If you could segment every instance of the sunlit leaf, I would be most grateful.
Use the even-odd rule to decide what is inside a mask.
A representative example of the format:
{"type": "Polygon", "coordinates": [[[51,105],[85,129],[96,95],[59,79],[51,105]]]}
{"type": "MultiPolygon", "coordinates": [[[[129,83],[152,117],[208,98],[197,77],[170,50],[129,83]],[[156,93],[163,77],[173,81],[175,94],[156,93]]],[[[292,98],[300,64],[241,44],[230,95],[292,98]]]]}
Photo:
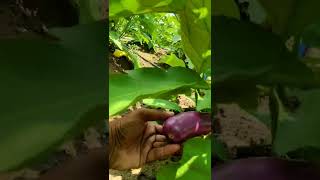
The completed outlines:
{"type": "Polygon", "coordinates": [[[211,138],[200,138],[196,137],[196,138],[191,139],[184,143],[184,149],[182,159],[176,164],[169,164],[169,166],[163,166],[157,174],[157,180],[192,180],[196,178],[201,179],[211,179],[211,138]]]}
{"type": "Polygon", "coordinates": [[[148,98],[150,99],[143,99],[142,103],[148,106],[155,108],[160,108],[172,110],[180,112],[182,111],[181,107],[176,103],[166,100],[162,99],[152,99],[148,98]]]}
{"type": "Polygon", "coordinates": [[[174,67],[166,71],[160,69],[152,68],[143,68],[131,71],[127,74],[115,74],[109,75],[109,117],[124,110],[132,104],[142,99],[146,98],[150,98],[181,88],[193,88],[208,89],[209,87],[207,83],[195,72],[185,68],[179,67],[174,67]]]}

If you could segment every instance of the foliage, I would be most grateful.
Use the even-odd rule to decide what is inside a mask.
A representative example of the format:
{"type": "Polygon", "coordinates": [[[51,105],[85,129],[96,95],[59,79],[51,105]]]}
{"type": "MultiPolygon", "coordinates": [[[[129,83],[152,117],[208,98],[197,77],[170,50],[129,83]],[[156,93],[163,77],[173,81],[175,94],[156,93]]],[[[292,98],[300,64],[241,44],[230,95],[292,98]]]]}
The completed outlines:
{"type": "Polygon", "coordinates": [[[66,139],[78,134],[85,128],[95,122],[102,121],[106,114],[106,96],[105,94],[106,84],[102,83],[107,81],[106,77],[107,69],[106,70],[104,39],[106,22],[95,22],[94,23],[67,28],[49,29],[50,33],[61,40],[52,42],[45,40],[32,38],[16,39],[4,39],[0,40],[0,78],[3,85],[1,89],[1,100],[3,104],[1,109],[0,124],[0,146],[3,147],[0,151],[0,171],[4,171],[11,170],[44,158],[66,139]]]}
{"type": "MultiPolygon", "coordinates": [[[[167,55],[161,58],[160,63],[165,63],[172,67],[167,70],[163,70],[156,68],[139,68],[128,72],[128,74],[113,75],[109,76],[109,116],[114,115],[121,112],[138,101],[147,98],[143,102],[152,107],[158,107],[179,110],[171,101],[164,101],[182,91],[190,91],[191,89],[206,89],[204,96],[199,99],[199,110],[206,110],[211,109],[209,85],[205,79],[211,76],[211,42],[210,38],[211,30],[211,1],[207,0],[165,0],[149,1],[139,0],[135,1],[117,0],[110,0],[110,32],[117,34],[117,38],[112,38],[113,43],[119,48],[119,45],[128,49],[134,49],[136,45],[143,46],[149,51],[155,50],[159,47],[167,50],[167,55]]],[[[158,178],[173,179],[187,179],[193,177],[201,177],[205,179],[211,176],[211,137],[187,140],[185,144],[182,160],[175,164],[171,164],[167,166],[157,174],[158,178]],[[196,150],[193,146],[197,146],[196,150]]]]}
{"type": "Polygon", "coordinates": [[[205,90],[204,92],[204,96],[199,98],[198,98],[196,110],[198,111],[207,110],[210,112],[211,112],[211,90],[205,90]]]}
{"type": "Polygon", "coordinates": [[[163,167],[157,175],[157,179],[162,180],[172,179],[185,180],[191,180],[196,178],[207,179],[211,176],[211,138],[200,138],[196,137],[196,138],[191,139],[184,143],[184,152],[182,158],[178,163],[163,167]]]}
{"type": "Polygon", "coordinates": [[[159,62],[162,63],[164,63],[170,65],[172,67],[185,67],[185,62],[182,60],[176,57],[176,55],[172,54],[168,55],[167,55],[161,58],[159,62]]]}
{"type": "Polygon", "coordinates": [[[207,83],[202,79],[193,71],[184,68],[178,67],[170,68],[167,72],[160,69],[154,68],[142,68],[135,70],[131,71],[127,74],[113,74],[109,75],[109,116],[112,116],[126,109],[131,105],[144,98],[150,98],[175,90],[179,88],[193,88],[208,89],[209,87],[207,83]]]}
{"type": "Polygon", "coordinates": [[[117,40],[123,43],[128,44],[128,48],[132,44],[137,44],[140,46],[145,46],[145,49],[149,51],[155,51],[160,48],[165,49],[170,53],[177,53],[180,58],[183,57],[183,53],[180,34],[179,35],[180,28],[180,24],[176,15],[169,13],[156,13],[154,14],[146,14],[136,15],[128,17],[121,17],[110,22],[110,32],[118,34],[118,38],[117,40]]]}
{"type": "Polygon", "coordinates": [[[104,10],[103,6],[105,5],[104,2],[105,1],[95,0],[71,0],[75,3],[79,10],[79,18],[80,24],[85,24],[100,20],[103,18],[104,10]]]}
{"type": "Polygon", "coordinates": [[[143,99],[143,101],[142,102],[147,105],[151,107],[167,109],[176,111],[178,112],[182,112],[182,111],[181,107],[177,104],[173,102],[167,100],[161,99],[143,99]]]}
{"type": "Polygon", "coordinates": [[[165,0],[161,0],[149,2],[145,1],[130,1],[130,3],[123,0],[114,0],[110,2],[110,11],[109,16],[110,20],[113,20],[120,16],[128,17],[133,15],[145,13],[158,12],[173,12],[179,17],[181,29],[181,38],[185,54],[189,57],[197,72],[204,72],[210,75],[211,73],[211,42],[210,38],[211,32],[211,18],[210,14],[211,10],[211,1],[205,0],[183,0],[177,1],[165,0]]]}
{"type": "MultiPolygon", "coordinates": [[[[213,50],[215,61],[213,61],[214,73],[214,83],[215,103],[224,103],[235,102],[241,105],[241,107],[255,115],[263,121],[271,129],[273,137],[273,151],[279,155],[285,155],[297,150],[314,148],[318,149],[319,145],[317,141],[319,137],[317,130],[319,126],[317,122],[317,110],[316,110],[319,93],[319,69],[316,60],[312,61],[315,63],[309,63],[308,58],[301,50],[308,52],[312,48],[317,48],[319,43],[318,22],[319,14],[316,8],[320,2],[313,0],[302,1],[300,0],[286,0],[282,1],[268,0],[259,0],[261,6],[259,9],[265,9],[267,16],[266,20],[259,23],[255,17],[249,19],[254,19],[255,23],[234,18],[234,14],[229,11],[235,5],[223,4],[219,7],[214,9],[222,11],[223,6],[227,6],[224,12],[214,12],[213,23],[214,45],[213,50]],[[265,94],[270,97],[269,104],[270,110],[270,114],[260,114],[255,112],[256,104],[256,100],[261,94],[265,94]],[[296,97],[300,105],[293,107],[292,97],[296,97]],[[244,98],[236,98],[240,96],[244,98]]],[[[312,154],[316,159],[318,151],[308,151],[308,159],[312,159],[312,154]]],[[[257,3],[254,7],[258,8],[257,3]]],[[[259,14],[250,14],[253,16],[259,14]]]]}

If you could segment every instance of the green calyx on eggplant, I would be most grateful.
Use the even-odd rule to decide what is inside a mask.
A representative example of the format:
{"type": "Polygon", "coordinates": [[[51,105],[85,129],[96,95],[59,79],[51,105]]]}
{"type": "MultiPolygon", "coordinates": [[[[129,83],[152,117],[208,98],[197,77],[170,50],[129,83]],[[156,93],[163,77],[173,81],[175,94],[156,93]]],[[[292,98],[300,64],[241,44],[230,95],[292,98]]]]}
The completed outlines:
{"type": "Polygon", "coordinates": [[[169,118],[164,122],[163,127],[163,134],[165,135],[175,143],[180,143],[190,138],[202,135],[205,135],[211,132],[211,129],[212,121],[210,113],[202,113],[194,111],[190,111],[181,113],[169,118]]]}
{"type": "Polygon", "coordinates": [[[260,180],[299,180],[303,179],[310,180],[320,180],[320,170],[318,166],[309,162],[303,161],[297,161],[277,158],[271,157],[256,157],[254,158],[240,159],[229,162],[225,164],[213,167],[212,172],[212,180],[260,180]]]}

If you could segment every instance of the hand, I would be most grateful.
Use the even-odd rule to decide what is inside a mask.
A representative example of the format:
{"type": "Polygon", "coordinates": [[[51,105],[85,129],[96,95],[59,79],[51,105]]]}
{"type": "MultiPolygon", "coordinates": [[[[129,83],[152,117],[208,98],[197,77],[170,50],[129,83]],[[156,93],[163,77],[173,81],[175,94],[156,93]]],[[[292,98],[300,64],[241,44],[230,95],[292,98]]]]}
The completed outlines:
{"type": "Polygon", "coordinates": [[[163,121],[173,115],[171,114],[157,110],[145,109],[139,109],[119,119],[114,120],[109,123],[109,168],[113,169],[122,170],[137,168],[142,166],[146,163],[151,161],[165,159],[174,154],[180,150],[180,144],[169,144],[165,141],[167,141],[166,136],[161,135],[162,129],[161,125],[152,124],[150,121],[162,120],[163,121]]]}

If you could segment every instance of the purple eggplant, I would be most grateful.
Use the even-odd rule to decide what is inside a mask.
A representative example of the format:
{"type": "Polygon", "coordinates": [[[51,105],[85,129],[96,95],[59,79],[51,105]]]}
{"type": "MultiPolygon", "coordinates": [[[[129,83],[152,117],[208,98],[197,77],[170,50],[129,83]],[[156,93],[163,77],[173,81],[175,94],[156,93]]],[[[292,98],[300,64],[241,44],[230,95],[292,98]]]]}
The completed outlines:
{"type": "Polygon", "coordinates": [[[214,167],[212,170],[212,180],[299,180],[303,179],[310,180],[320,180],[320,170],[318,166],[309,162],[301,161],[296,161],[277,158],[269,157],[260,157],[258,158],[238,159],[222,165],[214,167]]]}
{"type": "Polygon", "coordinates": [[[169,139],[170,139],[175,143],[180,143],[188,139],[193,137],[207,134],[211,131],[211,127],[212,121],[209,113],[203,113],[192,111],[188,111],[190,112],[184,112],[169,118],[164,122],[163,127],[163,134],[167,135],[169,139]]]}

